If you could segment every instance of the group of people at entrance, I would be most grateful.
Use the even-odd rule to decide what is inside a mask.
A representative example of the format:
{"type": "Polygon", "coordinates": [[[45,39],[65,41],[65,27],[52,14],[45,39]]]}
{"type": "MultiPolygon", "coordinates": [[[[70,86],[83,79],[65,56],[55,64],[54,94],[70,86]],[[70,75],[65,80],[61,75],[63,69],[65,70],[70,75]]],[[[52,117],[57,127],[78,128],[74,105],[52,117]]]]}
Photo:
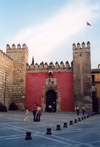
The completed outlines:
{"type": "Polygon", "coordinates": [[[42,114],[42,113],[41,109],[39,105],[35,103],[32,109],[33,115],[33,122],[39,122],[40,121],[40,117],[42,114]]]}
{"type": "MultiPolygon", "coordinates": [[[[40,122],[40,116],[42,115],[42,111],[40,106],[39,105],[35,103],[32,109],[33,115],[33,122],[40,122]]],[[[24,122],[27,121],[28,123],[28,116],[29,112],[27,107],[26,106],[25,117],[24,122]]]]}
{"type": "MultiPolygon", "coordinates": [[[[77,104],[76,109],[77,115],[79,115],[80,111],[80,109],[77,104]]],[[[85,106],[83,104],[82,109],[82,113],[84,116],[85,112],[85,106]]]]}

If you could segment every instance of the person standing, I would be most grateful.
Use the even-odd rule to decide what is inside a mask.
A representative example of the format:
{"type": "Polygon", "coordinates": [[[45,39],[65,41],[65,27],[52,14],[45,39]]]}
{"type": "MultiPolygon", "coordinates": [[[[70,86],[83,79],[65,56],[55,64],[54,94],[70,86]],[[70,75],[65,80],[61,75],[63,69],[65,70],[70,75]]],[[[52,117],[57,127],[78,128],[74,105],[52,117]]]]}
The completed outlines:
{"type": "Polygon", "coordinates": [[[83,104],[82,109],[82,113],[84,116],[85,112],[85,106],[83,104]]]}
{"type": "Polygon", "coordinates": [[[33,114],[33,118],[34,116],[33,121],[34,122],[36,122],[36,119],[37,107],[36,103],[35,103],[32,110],[33,114]]]}
{"type": "Polygon", "coordinates": [[[42,115],[42,111],[40,106],[38,104],[37,111],[37,117],[36,121],[38,122],[39,121],[40,123],[40,116],[42,115]]]}
{"type": "Polygon", "coordinates": [[[24,122],[27,121],[28,123],[28,116],[29,112],[27,107],[26,106],[25,116],[26,116],[24,120],[24,122]]]}
{"type": "Polygon", "coordinates": [[[77,115],[79,115],[79,108],[77,104],[76,109],[77,115]]]}

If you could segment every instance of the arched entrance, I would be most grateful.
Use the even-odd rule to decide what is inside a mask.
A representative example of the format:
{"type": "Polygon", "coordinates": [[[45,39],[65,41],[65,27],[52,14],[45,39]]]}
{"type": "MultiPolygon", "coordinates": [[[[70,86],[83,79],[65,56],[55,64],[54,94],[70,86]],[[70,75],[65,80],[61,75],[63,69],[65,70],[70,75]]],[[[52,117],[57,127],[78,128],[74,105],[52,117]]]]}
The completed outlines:
{"type": "Polygon", "coordinates": [[[54,112],[56,112],[56,92],[52,90],[48,90],[50,91],[47,91],[46,96],[46,112],[49,112],[49,105],[51,105],[53,113],[54,112]]]}

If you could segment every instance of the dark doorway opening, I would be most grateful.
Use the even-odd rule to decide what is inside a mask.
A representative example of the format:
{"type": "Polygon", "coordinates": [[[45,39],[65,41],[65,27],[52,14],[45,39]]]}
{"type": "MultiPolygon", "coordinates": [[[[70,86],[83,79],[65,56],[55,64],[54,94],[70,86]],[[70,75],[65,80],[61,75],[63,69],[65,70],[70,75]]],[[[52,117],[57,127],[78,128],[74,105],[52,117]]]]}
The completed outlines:
{"type": "Polygon", "coordinates": [[[92,92],[92,98],[93,108],[93,112],[98,112],[99,110],[99,98],[96,97],[96,92],[92,92]]]}
{"type": "Polygon", "coordinates": [[[49,90],[46,94],[46,112],[49,112],[50,109],[49,108],[50,104],[51,106],[51,110],[52,112],[56,112],[56,92],[52,90],[49,90]]]}

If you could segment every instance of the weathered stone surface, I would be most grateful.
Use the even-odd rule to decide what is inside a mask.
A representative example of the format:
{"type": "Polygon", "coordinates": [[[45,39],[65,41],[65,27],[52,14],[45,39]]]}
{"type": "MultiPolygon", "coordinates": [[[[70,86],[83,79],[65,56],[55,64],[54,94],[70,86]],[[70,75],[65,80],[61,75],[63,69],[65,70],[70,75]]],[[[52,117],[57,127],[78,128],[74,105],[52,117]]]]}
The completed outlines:
{"type": "Polygon", "coordinates": [[[26,45],[24,44],[22,49],[19,43],[17,46],[17,48],[8,48],[6,49],[7,55],[9,55],[13,60],[13,79],[12,94],[12,102],[16,103],[20,109],[24,106],[23,105],[25,106],[25,96],[26,80],[26,64],[28,61],[28,49],[26,45]]]}
{"type": "Polygon", "coordinates": [[[12,95],[12,91],[13,77],[13,60],[9,57],[3,52],[0,50],[0,103],[4,104],[8,108],[11,101],[12,95]]]}
{"type": "Polygon", "coordinates": [[[74,43],[73,46],[73,69],[74,85],[74,94],[76,105],[82,106],[83,104],[85,105],[87,109],[91,111],[92,109],[92,101],[91,84],[91,69],[90,52],[90,44],[88,41],[87,46],[86,48],[84,43],[82,43],[82,48],[81,48],[79,43],[77,44],[77,48],[74,43]],[[88,105],[90,107],[87,107],[87,103],[88,105]]]}

